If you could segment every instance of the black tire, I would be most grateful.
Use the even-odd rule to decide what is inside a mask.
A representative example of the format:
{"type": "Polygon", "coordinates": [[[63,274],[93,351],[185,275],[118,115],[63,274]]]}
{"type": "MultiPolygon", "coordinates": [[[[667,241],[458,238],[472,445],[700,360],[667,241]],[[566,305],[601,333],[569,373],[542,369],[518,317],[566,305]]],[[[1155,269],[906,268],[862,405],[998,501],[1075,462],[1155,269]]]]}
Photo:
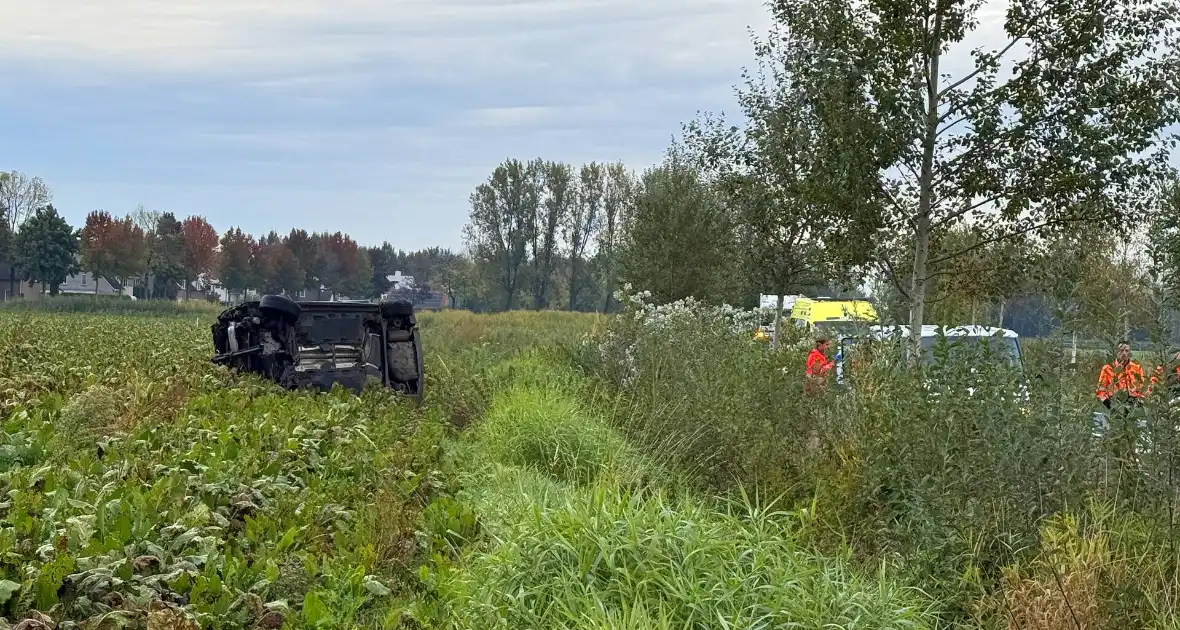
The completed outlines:
{"type": "Polygon", "coordinates": [[[403,318],[412,316],[414,312],[412,303],[407,300],[401,299],[382,303],[381,302],[380,309],[381,316],[385,319],[390,319],[399,317],[403,318]]]}
{"type": "Polygon", "coordinates": [[[260,310],[269,317],[273,317],[289,324],[293,324],[301,316],[301,308],[294,300],[282,295],[267,295],[262,297],[259,306],[260,310]]]}

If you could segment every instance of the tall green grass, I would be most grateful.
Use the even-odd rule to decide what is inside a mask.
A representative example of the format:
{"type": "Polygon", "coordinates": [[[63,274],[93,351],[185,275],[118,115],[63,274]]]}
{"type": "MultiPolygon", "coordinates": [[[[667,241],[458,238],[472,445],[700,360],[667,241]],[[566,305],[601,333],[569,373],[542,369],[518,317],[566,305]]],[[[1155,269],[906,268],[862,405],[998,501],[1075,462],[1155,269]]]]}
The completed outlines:
{"type": "Polygon", "coordinates": [[[133,300],[129,298],[110,296],[80,295],[43,296],[12,300],[0,304],[0,310],[19,312],[42,312],[153,316],[186,315],[214,316],[225,308],[221,304],[198,300],[181,301],[165,300],[133,300]]]}
{"type": "Polygon", "coordinates": [[[481,537],[466,540],[453,562],[439,556],[424,580],[435,597],[416,608],[418,618],[437,628],[591,628],[922,628],[931,627],[930,602],[881,573],[858,574],[843,557],[819,557],[796,544],[797,515],[756,507],[754,502],[728,503],[681,491],[660,489],[660,467],[633,449],[586,394],[589,383],[548,354],[533,352],[501,364],[499,386],[478,426],[464,435],[454,456],[463,469],[461,500],[479,516],[481,537]]]}

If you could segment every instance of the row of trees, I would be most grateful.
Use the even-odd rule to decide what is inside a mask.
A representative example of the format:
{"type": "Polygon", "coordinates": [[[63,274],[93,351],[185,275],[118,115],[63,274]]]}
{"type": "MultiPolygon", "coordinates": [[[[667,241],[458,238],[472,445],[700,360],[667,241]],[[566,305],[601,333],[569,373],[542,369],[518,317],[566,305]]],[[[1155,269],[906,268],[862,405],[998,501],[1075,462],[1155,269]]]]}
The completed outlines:
{"type": "Polygon", "coordinates": [[[470,197],[471,214],[463,233],[470,253],[469,286],[481,295],[481,301],[505,310],[524,305],[539,309],[551,308],[563,293],[562,306],[571,310],[609,310],[616,277],[616,253],[624,216],[628,216],[635,197],[635,176],[620,163],[602,164],[593,162],[576,167],[560,162],[537,159],[525,162],[511,158],[495,168],[485,183],[479,185],[470,197]]]}
{"type": "Polygon", "coordinates": [[[435,278],[454,300],[462,282],[452,279],[468,273],[465,266],[454,263],[461,257],[439,247],[410,252],[395,249],[388,243],[366,248],[344,233],[311,233],[297,228],[282,236],[274,232],[256,238],[234,226],[221,234],[201,215],[179,219],[172,213],[140,209],[121,217],[99,209],[88,214],[81,229],[71,226],[51,204],[52,193],[43,180],[16,171],[0,174],[0,258],[12,264],[11,293],[16,294],[16,282],[39,283],[53,295],[70,274],[85,273],[95,276],[95,292],[99,290],[98,278],[106,278],[116,285],[133,286],[142,297],[175,299],[183,291],[189,298],[194,289],[222,288],[237,296],[249,291],[296,294],[303,291],[319,297],[326,293],[356,297],[379,297],[391,288],[389,277],[398,270],[415,277],[418,290],[428,290],[435,278]]]}

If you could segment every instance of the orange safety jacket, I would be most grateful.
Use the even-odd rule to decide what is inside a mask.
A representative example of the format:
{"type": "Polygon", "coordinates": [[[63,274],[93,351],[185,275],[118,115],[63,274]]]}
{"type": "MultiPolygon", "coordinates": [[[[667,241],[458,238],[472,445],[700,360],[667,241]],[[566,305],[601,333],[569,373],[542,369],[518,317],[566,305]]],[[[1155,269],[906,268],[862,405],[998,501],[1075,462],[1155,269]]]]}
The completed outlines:
{"type": "MultiPolygon", "coordinates": [[[[1150,380],[1150,384],[1148,389],[1149,393],[1153,387],[1164,380],[1164,366],[1158,364],[1150,380]]],[[[1174,372],[1170,385],[1180,384],[1180,365],[1178,365],[1174,368],[1174,372]]]]}
{"type": "MultiPolygon", "coordinates": [[[[1126,391],[1129,396],[1141,399],[1144,395],[1143,387],[1145,376],[1142,369],[1136,361],[1130,361],[1123,369],[1117,369],[1109,363],[1103,366],[1099,375],[1097,393],[1098,399],[1106,401],[1119,391],[1126,391]]],[[[1157,380],[1153,374],[1152,383],[1157,380]]]]}
{"type": "Polygon", "coordinates": [[[806,368],[806,376],[825,376],[833,366],[833,362],[829,361],[825,355],[817,348],[813,348],[807,359],[806,368]]]}

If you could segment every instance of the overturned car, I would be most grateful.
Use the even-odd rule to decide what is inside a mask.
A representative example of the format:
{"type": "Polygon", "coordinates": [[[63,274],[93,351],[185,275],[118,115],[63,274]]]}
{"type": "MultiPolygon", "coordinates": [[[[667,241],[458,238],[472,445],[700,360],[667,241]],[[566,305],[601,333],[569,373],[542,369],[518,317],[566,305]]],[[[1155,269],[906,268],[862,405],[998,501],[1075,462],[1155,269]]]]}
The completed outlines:
{"type": "Polygon", "coordinates": [[[423,389],[423,362],[417,325],[412,304],[405,300],[379,303],[361,302],[297,302],[282,295],[267,295],[256,301],[245,302],[222,311],[211,330],[216,354],[211,361],[239,371],[257,373],[289,389],[312,388],[327,391],[336,383],[357,393],[373,380],[420,401],[423,389]]]}

